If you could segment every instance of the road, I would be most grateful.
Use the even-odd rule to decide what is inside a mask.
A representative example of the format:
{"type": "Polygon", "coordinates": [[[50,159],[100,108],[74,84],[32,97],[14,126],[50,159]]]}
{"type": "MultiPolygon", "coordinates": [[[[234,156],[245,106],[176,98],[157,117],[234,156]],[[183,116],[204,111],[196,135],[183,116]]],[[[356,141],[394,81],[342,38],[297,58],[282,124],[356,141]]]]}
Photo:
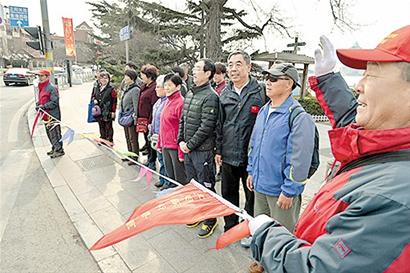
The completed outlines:
{"type": "Polygon", "coordinates": [[[0,272],[101,272],[95,261],[89,253],[57,197],[46,176],[34,151],[27,124],[27,109],[33,97],[33,86],[26,87],[16,86],[5,87],[1,80],[0,87],[0,159],[1,189],[0,210],[1,214],[0,223],[0,272]]]}

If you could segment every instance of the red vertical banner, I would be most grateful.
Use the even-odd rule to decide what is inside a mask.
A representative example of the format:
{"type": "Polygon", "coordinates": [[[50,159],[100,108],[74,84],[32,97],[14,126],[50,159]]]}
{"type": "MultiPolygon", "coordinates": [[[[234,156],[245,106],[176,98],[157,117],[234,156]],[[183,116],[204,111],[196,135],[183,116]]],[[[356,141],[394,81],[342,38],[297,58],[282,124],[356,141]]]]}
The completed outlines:
{"type": "Polygon", "coordinates": [[[73,27],[72,18],[64,18],[63,16],[64,36],[65,46],[66,52],[66,56],[69,57],[74,57],[76,56],[75,43],[73,27]]]}

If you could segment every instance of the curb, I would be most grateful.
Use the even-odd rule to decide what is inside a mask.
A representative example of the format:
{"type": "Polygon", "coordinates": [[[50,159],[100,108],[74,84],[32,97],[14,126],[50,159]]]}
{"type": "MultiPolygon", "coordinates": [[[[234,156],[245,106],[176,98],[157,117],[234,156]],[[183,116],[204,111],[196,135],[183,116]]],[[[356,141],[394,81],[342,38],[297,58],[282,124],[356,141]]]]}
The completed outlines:
{"type": "MultiPolygon", "coordinates": [[[[88,250],[94,243],[104,235],[98,226],[91,218],[79,201],[67,182],[56,166],[56,161],[49,158],[46,154],[47,149],[44,147],[49,147],[49,143],[45,131],[44,126],[38,124],[36,130],[35,136],[32,137],[33,146],[41,165],[44,170],[51,185],[77,231],[88,250]]],[[[88,251],[92,255],[102,273],[121,272],[127,273],[131,271],[115,249],[111,246],[97,252],[88,251]]],[[[27,118],[30,134],[33,123],[35,114],[35,105],[34,103],[28,107],[27,118]]]]}

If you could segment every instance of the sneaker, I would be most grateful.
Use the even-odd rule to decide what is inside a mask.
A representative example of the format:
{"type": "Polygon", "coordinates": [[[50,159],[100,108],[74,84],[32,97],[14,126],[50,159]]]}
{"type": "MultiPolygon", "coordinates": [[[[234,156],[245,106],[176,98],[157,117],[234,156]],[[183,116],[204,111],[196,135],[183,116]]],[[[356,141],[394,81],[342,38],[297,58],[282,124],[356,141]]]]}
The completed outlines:
{"type": "Polygon", "coordinates": [[[64,151],[56,151],[50,155],[51,158],[55,158],[60,157],[66,154],[65,153],[64,151]]]}
{"type": "Polygon", "coordinates": [[[156,186],[154,187],[161,188],[164,184],[161,182],[163,181],[159,181],[154,184],[156,186]]]}
{"type": "Polygon", "coordinates": [[[128,166],[138,165],[134,162],[132,160],[131,162],[130,160],[127,164],[128,164],[128,166]]]}
{"type": "Polygon", "coordinates": [[[249,248],[251,244],[252,240],[252,237],[250,236],[246,236],[248,237],[243,238],[240,243],[240,245],[244,248],[249,248]]]}
{"type": "Polygon", "coordinates": [[[201,227],[198,233],[198,237],[201,238],[206,238],[212,235],[215,229],[218,224],[216,220],[215,222],[211,223],[208,223],[204,222],[201,227]]]}
{"type": "Polygon", "coordinates": [[[47,155],[50,156],[54,153],[54,150],[49,150],[51,151],[47,152],[47,155]]]}
{"type": "Polygon", "coordinates": [[[201,222],[201,221],[193,223],[189,224],[186,224],[186,227],[191,228],[197,227],[201,222]]]}
{"type": "Polygon", "coordinates": [[[122,158],[121,161],[124,162],[131,161],[127,158],[122,158]]]}

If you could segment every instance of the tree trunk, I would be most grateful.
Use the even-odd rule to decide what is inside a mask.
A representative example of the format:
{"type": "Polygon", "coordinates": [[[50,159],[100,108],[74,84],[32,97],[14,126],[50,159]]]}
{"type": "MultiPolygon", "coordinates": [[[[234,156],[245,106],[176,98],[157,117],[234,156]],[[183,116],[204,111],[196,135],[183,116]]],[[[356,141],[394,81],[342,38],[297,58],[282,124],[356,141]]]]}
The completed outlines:
{"type": "Polygon", "coordinates": [[[206,33],[206,57],[211,59],[214,61],[222,61],[222,53],[221,30],[221,23],[223,15],[222,8],[228,0],[208,0],[207,2],[209,9],[207,16],[208,19],[206,33]]]}

